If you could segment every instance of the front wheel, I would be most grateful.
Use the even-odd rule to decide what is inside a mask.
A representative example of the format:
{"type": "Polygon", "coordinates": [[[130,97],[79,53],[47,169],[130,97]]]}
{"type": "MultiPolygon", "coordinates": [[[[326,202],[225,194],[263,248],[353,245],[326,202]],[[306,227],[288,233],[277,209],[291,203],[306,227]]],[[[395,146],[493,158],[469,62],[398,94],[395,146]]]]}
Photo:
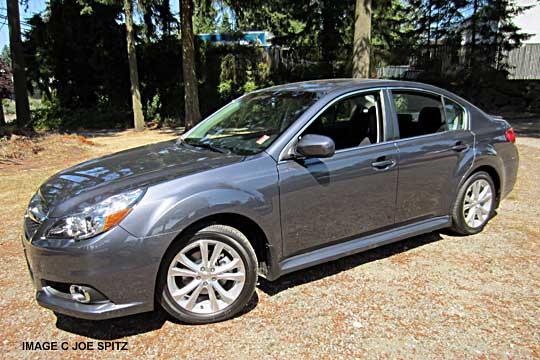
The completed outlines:
{"type": "Polygon", "coordinates": [[[466,235],[474,234],[481,232],[494,213],[496,196],[495,187],[492,179],[488,173],[484,172],[477,172],[467,179],[460,189],[453,209],[452,216],[453,223],[452,230],[459,234],[466,235]]]}
{"type": "Polygon", "coordinates": [[[162,264],[159,281],[159,299],[162,306],[170,315],[184,322],[194,324],[201,324],[225,320],[239,313],[249,301],[254,293],[257,280],[257,260],[253,248],[246,237],[239,231],[233,227],[222,225],[212,225],[201,230],[189,239],[181,240],[174,244],[167,254],[162,264]]]}

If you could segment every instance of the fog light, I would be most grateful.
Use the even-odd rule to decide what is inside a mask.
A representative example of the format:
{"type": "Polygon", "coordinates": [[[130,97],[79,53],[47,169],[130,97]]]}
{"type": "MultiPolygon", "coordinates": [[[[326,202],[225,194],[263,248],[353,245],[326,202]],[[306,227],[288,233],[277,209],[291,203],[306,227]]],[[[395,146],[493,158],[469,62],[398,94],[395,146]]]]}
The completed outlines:
{"type": "Polygon", "coordinates": [[[82,303],[87,304],[91,302],[91,298],[90,293],[85,287],[77,285],[72,285],[70,286],[70,290],[71,298],[75,301],[82,303]]]}

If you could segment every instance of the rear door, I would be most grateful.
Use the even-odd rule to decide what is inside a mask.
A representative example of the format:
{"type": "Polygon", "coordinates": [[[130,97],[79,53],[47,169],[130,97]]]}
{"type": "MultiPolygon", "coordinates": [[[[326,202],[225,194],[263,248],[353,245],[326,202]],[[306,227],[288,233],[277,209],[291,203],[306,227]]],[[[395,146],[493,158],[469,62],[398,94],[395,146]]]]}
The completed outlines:
{"type": "Polygon", "coordinates": [[[383,121],[382,91],[347,96],[330,103],[297,138],[307,134],[325,135],[333,139],[336,144],[336,154],[330,158],[288,159],[278,163],[284,255],[290,256],[333,243],[343,241],[393,225],[394,221],[397,184],[397,150],[394,142],[383,142],[383,121]]]}
{"type": "Polygon", "coordinates": [[[456,102],[437,94],[425,91],[402,89],[391,89],[390,94],[391,102],[395,115],[398,137],[396,144],[399,150],[399,165],[398,188],[396,208],[396,225],[449,214],[454,200],[462,169],[468,163],[473,155],[474,136],[468,129],[468,115],[466,110],[456,102]]]}

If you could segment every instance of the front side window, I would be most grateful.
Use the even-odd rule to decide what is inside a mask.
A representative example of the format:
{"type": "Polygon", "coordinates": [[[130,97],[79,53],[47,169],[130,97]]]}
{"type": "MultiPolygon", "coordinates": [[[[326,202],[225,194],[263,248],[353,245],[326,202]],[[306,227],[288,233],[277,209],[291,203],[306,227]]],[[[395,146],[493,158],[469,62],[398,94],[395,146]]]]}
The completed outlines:
{"type": "Polygon", "coordinates": [[[319,94],[315,92],[286,90],[288,91],[266,91],[247,95],[237,100],[220,110],[207,120],[202,123],[186,136],[181,139],[189,145],[205,147],[224,152],[230,152],[242,155],[250,155],[263,151],[311,106],[317,101],[319,94]]]}
{"type": "Polygon", "coordinates": [[[381,115],[380,97],[378,93],[372,94],[364,94],[350,97],[335,103],[329,107],[311,123],[302,135],[310,134],[323,135],[329,137],[334,141],[336,150],[339,150],[377,143],[379,140],[379,120],[381,115]]]}
{"type": "Polygon", "coordinates": [[[447,131],[447,126],[446,119],[443,108],[441,97],[422,93],[403,91],[392,91],[393,98],[397,116],[400,135],[401,139],[447,131]]]}

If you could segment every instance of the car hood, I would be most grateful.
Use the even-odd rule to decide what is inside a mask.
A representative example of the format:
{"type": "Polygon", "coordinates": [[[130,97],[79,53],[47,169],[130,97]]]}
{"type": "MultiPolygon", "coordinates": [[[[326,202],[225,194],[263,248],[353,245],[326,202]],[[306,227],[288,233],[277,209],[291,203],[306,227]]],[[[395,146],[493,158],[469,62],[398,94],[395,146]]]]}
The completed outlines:
{"type": "Polygon", "coordinates": [[[143,187],[241,161],[246,157],[237,155],[217,153],[210,150],[192,147],[173,140],[139,147],[87,161],[62,171],[53,176],[40,186],[39,192],[49,213],[49,217],[58,217],[96,203],[112,195],[131,189],[143,187]]]}

